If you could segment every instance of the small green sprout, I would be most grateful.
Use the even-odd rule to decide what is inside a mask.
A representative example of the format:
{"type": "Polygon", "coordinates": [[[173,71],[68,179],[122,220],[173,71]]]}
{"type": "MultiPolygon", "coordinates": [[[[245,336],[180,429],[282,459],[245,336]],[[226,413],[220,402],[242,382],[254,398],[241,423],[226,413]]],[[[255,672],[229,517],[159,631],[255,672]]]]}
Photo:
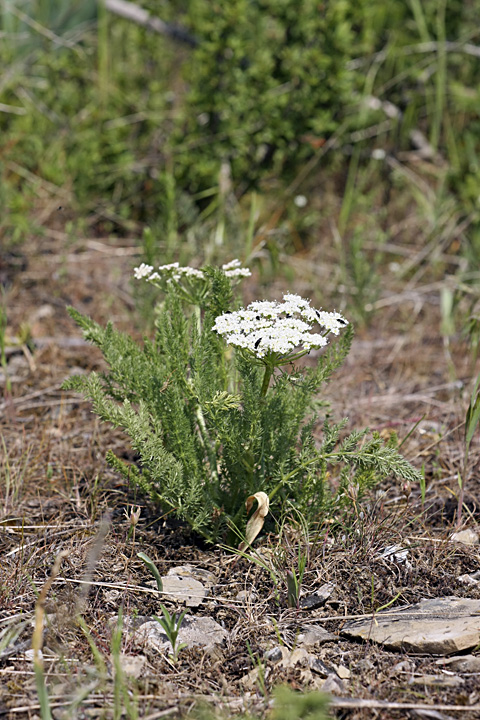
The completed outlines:
{"type": "Polygon", "coordinates": [[[171,655],[173,662],[177,662],[180,650],[187,646],[186,643],[181,643],[177,645],[178,636],[181,625],[186,614],[186,609],[177,617],[174,613],[170,614],[163,604],[160,604],[163,616],[163,617],[154,616],[157,621],[159,622],[166,634],[172,648],[172,655],[171,655]]]}

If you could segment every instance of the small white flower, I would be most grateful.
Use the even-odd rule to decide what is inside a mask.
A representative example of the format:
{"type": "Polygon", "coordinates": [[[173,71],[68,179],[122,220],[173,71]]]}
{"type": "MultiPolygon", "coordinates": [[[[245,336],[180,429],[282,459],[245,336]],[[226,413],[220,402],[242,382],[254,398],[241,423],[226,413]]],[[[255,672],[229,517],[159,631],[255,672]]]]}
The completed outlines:
{"type": "Polygon", "coordinates": [[[134,268],[134,275],[136,279],[142,279],[146,277],[151,276],[150,275],[154,269],[153,266],[145,264],[146,263],[141,263],[139,267],[134,268]]]}
{"type": "Polygon", "coordinates": [[[203,280],[204,276],[203,272],[197,269],[188,266],[186,267],[179,268],[179,276],[183,275],[187,277],[194,277],[203,280]]]}
{"type": "Polygon", "coordinates": [[[239,268],[241,265],[241,261],[238,259],[233,259],[233,260],[226,264],[222,265],[222,270],[227,271],[232,269],[239,268]]]}
{"type": "Polygon", "coordinates": [[[299,208],[303,208],[307,205],[308,201],[306,197],[303,195],[297,195],[294,199],[294,204],[299,208]]]}
{"type": "Polygon", "coordinates": [[[251,273],[250,269],[246,268],[236,268],[234,269],[225,271],[225,275],[230,278],[241,277],[250,277],[251,273]]]}
{"type": "Polygon", "coordinates": [[[251,276],[251,272],[249,268],[241,268],[241,260],[235,259],[223,265],[222,264],[222,269],[227,277],[232,278],[249,277],[251,276]]]}
{"type": "Polygon", "coordinates": [[[371,154],[372,158],[377,160],[381,160],[385,159],[386,155],[386,153],[384,149],[380,148],[375,148],[372,152],[371,154]]]}
{"type": "Polygon", "coordinates": [[[172,270],[177,269],[179,268],[179,264],[178,262],[174,262],[174,263],[163,265],[164,266],[159,266],[158,270],[161,271],[168,271],[172,270]]]}

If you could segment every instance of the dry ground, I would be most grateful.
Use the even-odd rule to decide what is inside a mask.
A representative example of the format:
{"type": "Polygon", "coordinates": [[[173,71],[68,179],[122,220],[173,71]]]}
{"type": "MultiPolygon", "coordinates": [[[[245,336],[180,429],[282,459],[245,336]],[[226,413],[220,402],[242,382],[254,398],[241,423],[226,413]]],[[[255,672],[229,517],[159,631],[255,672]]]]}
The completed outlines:
{"type": "MultiPolygon", "coordinates": [[[[413,683],[417,676],[439,672],[433,658],[396,654],[370,644],[358,644],[338,636],[347,615],[367,614],[395,599],[397,605],[448,595],[480,597],[480,590],[459,583],[458,576],[479,570],[478,550],[447,541],[455,522],[457,473],[462,467],[462,427],[474,370],[469,354],[459,339],[451,346],[455,375],[440,333],[439,284],[422,277],[402,287],[384,287],[369,329],[358,331],[350,358],[326,391],[336,419],[348,414],[351,427],[368,426],[387,433],[394,429],[402,440],[417,425],[402,450],[417,467],[425,466],[427,492],[423,508],[418,487],[406,489],[389,480],[369,500],[360,518],[352,513],[344,532],[324,523],[308,547],[309,557],[303,588],[305,595],[329,580],[335,584],[335,593],[323,609],[297,611],[288,609],[282,575],[305,538],[292,530],[283,538],[287,565],[278,568],[279,588],[264,569],[240,559],[234,566],[222,549],[204,546],[186,530],[160,518],[158,510],[125,486],[104,463],[106,449],[129,450],[121,434],[101,425],[82,399],[59,388],[69,373],[101,367],[100,353],[86,345],[64,309],[69,303],[102,323],[109,319],[125,330],[135,324],[129,277],[138,252],[133,242],[100,239],[70,242],[59,233],[33,241],[16,254],[0,252],[0,278],[6,289],[9,337],[21,335],[23,324],[29,324],[35,347],[9,347],[7,355],[11,394],[5,390],[0,406],[1,462],[0,581],[0,643],[7,628],[18,629],[18,637],[0,648],[0,716],[37,718],[40,714],[31,661],[24,653],[30,647],[36,599],[60,551],[68,551],[46,600],[48,622],[44,640],[45,668],[54,717],[61,718],[78,688],[91,689],[69,714],[77,718],[111,716],[113,684],[109,679],[99,686],[89,642],[74,618],[81,611],[110,676],[112,621],[122,605],[126,616],[158,614],[158,597],[148,591],[151,576],[136,555],[140,550],[154,558],[161,572],[186,561],[212,571],[218,580],[209,600],[195,612],[209,615],[231,632],[230,641],[216,652],[183,651],[177,665],[159,654],[149,653],[141,678],[130,681],[142,718],[190,712],[194,701],[202,698],[218,709],[265,711],[266,701],[259,686],[245,688],[240,681],[254,666],[250,652],[260,660],[266,648],[282,642],[292,647],[299,626],[315,620],[339,638],[314,651],[327,664],[345,665],[352,673],[332,714],[337,718],[480,717],[480,687],[478,674],[464,674],[461,688],[429,687],[413,683]],[[379,552],[389,544],[410,544],[409,565],[379,559],[379,552]],[[133,505],[140,505],[143,513],[133,536],[128,517],[133,505]],[[108,510],[110,521],[106,537],[98,539],[99,522],[108,510]],[[241,590],[248,590],[248,600],[237,599],[241,590]],[[407,703],[404,709],[395,709],[395,703],[407,703]],[[346,698],[356,698],[349,708],[346,698]]],[[[328,260],[329,248],[319,246],[290,260],[299,278],[294,287],[311,296],[328,260]]],[[[474,439],[465,524],[473,529],[478,521],[479,445],[474,439]]],[[[286,681],[294,688],[304,688],[300,669],[281,671],[271,666],[265,676],[267,695],[275,684],[286,681]]],[[[263,289],[255,276],[245,290],[247,296],[275,297],[285,280],[263,289]]],[[[279,540],[271,535],[260,542],[275,549],[279,540]]],[[[130,655],[140,652],[124,640],[122,651],[130,655]]]]}

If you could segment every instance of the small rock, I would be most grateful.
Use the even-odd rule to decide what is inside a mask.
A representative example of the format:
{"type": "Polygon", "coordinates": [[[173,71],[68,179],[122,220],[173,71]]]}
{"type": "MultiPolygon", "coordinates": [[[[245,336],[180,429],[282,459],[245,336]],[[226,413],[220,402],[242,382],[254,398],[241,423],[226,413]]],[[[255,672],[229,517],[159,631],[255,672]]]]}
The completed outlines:
{"type": "MultiPolygon", "coordinates": [[[[228,632],[211,618],[207,616],[194,616],[186,615],[179,630],[177,643],[184,643],[190,648],[198,645],[208,647],[217,644],[221,644],[228,636],[228,632]]],[[[130,635],[136,644],[161,652],[170,651],[171,647],[167,637],[162,627],[159,622],[155,620],[145,622],[130,635]]]]}
{"type": "Polygon", "coordinates": [[[297,648],[292,651],[287,653],[283,658],[279,664],[284,668],[292,668],[300,664],[306,668],[309,664],[309,653],[303,648],[297,648]]]}
{"type": "Polygon", "coordinates": [[[458,581],[464,584],[469,585],[478,585],[480,581],[480,570],[470,574],[464,574],[458,577],[458,581]]]}
{"type": "Polygon", "coordinates": [[[167,576],[172,576],[191,577],[206,585],[204,586],[211,587],[217,583],[217,577],[211,572],[203,568],[187,564],[185,565],[179,566],[172,568],[167,572],[167,576]]]}
{"type": "Polygon", "coordinates": [[[327,678],[321,687],[321,689],[323,692],[335,695],[343,695],[345,692],[345,687],[341,680],[334,674],[332,672],[327,678]]]}
{"type": "Polygon", "coordinates": [[[343,665],[338,665],[340,666],[335,666],[336,671],[339,678],[343,680],[346,679],[350,679],[351,675],[351,671],[346,667],[343,665]]]}
{"type": "Polygon", "coordinates": [[[479,535],[474,531],[470,529],[466,529],[455,533],[449,538],[455,542],[460,543],[471,546],[479,543],[479,535]]]}
{"type": "Polygon", "coordinates": [[[414,685],[434,686],[448,688],[460,687],[465,682],[461,677],[453,675],[449,676],[445,675],[422,675],[410,679],[409,684],[414,685]]]}
{"type": "Polygon", "coordinates": [[[322,678],[326,678],[330,675],[334,674],[333,668],[329,667],[322,662],[319,658],[313,657],[309,663],[309,667],[317,674],[322,678]]]}
{"type": "MultiPolygon", "coordinates": [[[[24,655],[25,660],[27,660],[31,662],[33,662],[34,658],[34,651],[32,648],[28,648],[30,649],[25,650],[24,655]]],[[[40,661],[43,661],[43,653],[41,649],[38,652],[38,657],[40,661]]]]}
{"type": "Polygon", "coordinates": [[[142,655],[130,655],[121,653],[119,657],[120,665],[125,675],[136,679],[140,677],[144,671],[146,663],[146,657],[142,655]]]}
{"type": "Polygon", "coordinates": [[[393,562],[402,563],[407,561],[408,555],[408,549],[401,545],[390,545],[385,548],[379,555],[380,558],[387,559],[393,562]]]}
{"type": "Polygon", "coordinates": [[[335,589],[334,584],[328,582],[321,586],[315,593],[301,598],[299,602],[300,609],[312,610],[323,606],[331,596],[335,589]]]}
{"type": "Polygon", "coordinates": [[[189,607],[196,607],[200,605],[209,592],[207,590],[202,583],[190,576],[184,575],[185,576],[170,574],[162,578],[163,588],[163,592],[167,594],[170,598],[184,603],[189,607]]]}
{"type": "Polygon", "coordinates": [[[298,644],[303,647],[308,648],[315,646],[315,645],[338,640],[336,636],[329,632],[319,625],[311,625],[303,626],[302,631],[298,634],[296,639],[298,644]]]}
{"type": "Polygon", "coordinates": [[[407,660],[403,660],[392,667],[392,672],[402,672],[411,673],[415,670],[415,666],[411,661],[407,660]]]}
{"type": "Polygon", "coordinates": [[[269,662],[276,663],[283,659],[284,655],[283,652],[284,648],[280,646],[275,647],[268,650],[264,653],[264,659],[269,662]]]}
{"type": "Polygon", "coordinates": [[[352,637],[373,641],[383,645],[387,648],[422,654],[448,655],[472,648],[480,643],[480,600],[452,597],[423,600],[415,605],[400,608],[394,612],[390,611],[376,614],[374,623],[371,619],[364,621],[351,621],[345,624],[342,634],[352,637]]]}
{"type": "Polygon", "coordinates": [[[454,670],[462,672],[473,673],[480,673],[480,656],[466,655],[464,656],[445,658],[436,660],[437,665],[445,666],[445,665],[454,670]]]}
{"type": "Polygon", "coordinates": [[[243,602],[253,602],[257,599],[257,595],[253,592],[247,591],[248,590],[243,590],[238,592],[236,596],[236,600],[243,602]]]}

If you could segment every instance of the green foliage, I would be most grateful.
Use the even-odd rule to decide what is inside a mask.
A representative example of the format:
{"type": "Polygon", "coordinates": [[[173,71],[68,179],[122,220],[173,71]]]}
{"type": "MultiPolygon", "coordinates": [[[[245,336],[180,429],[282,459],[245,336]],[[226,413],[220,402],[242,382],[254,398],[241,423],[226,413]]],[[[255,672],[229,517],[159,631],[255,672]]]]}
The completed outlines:
{"type": "Polygon", "coordinates": [[[104,232],[130,230],[132,221],[156,221],[165,194],[166,178],[157,172],[157,160],[149,160],[149,154],[156,153],[154,137],[167,112],[166,88],[158,78],[172,77],[172,47],[146,30],[107,13],[100,14],[97,35],[96,28],[98,2],[24,3],[25,18],[31,17],[30,25],[19,17],[12,2],[0,18],[0,28],[8,32],[0,48],[0,61],[5,69],[0,90],[0,101],[7,109],[0,113],[0,132],[2,136],[2,155],[0,159],[0,203],[7,211],[0,220],[0,232],[13,241],[21,240],[32,228],[27,219],[32,206],[46,201],[80,213],[96,212],[104,232]]]}
{"type": "Polygon", "coordinates": [[[317,0],[307,0],[301,3],[292,0],[251,2],[247,0],[233,0],[227,3],[191,0],[188,7],[187,21],[199,42],[187,64],[185,73],[189,88],[180,129],[177,133],[176,164],[184,183],[196,190],[216,184],[221,165],[228,162],[235,179],[255,184],[265,171],[290,165],[298,167],[311,152],[308,137],[323,138],[337,130],[345,104],[351,99],[355,76],[346,63],[354,54],[356,32],[349,4],[341,0],[328,0],[319,11],[317,0]]]}
{"type": "Polygon", "coordinates": [[[328,695],[318,692],[298,693],[286,686],[278,686],[274,692],[274,707],[272,720],[328,720],[328,695]]]}
{"type": "Polygon", "coordinates": [[[142,552],[137,553],[137,558],[138,557],[143,561],[154,577],[157,584],[157,588],[159,592],[163,592],[163,582],[158,569],[153,561],[149,556],[142,552]]]}
{"type": "Polygon", "coordinates": [[[179,651],[187,645],[184,643],[177,643],[179,631],[187,611],[185,610],[177,617],[174,613],[170,614],[166,607],[162,604],[160,604],[162,613],[162,617],[155,617],[163,629],[172,647],[172,660],[177,663],[179,651]]]}
{"type": "Polygon", "coordinates": [[[242,527],[247,497],[261,490],[269,494],[274,517],[286,501],[292,501],[308,520],[348,498],[345,488],[355,482],[361,491],[392,473],[414,481],[419,475],[391,445],[385,445],[377,434],[366,440],[364,431],[340,437],[347,421],[334,425],[324,422],[323,441],[319,447],[313,436],[316,422],[314,397],[347,355],[353,336],[351,326],[319,359],[317,366],[303,371],[277,372],[266,395],[262,396],[262,367],[240,351],[233,356],[212,328],[216,316],[232,305],[232,290],[229,281],[222,272],[206,268],[209,288],[202,291],[202,308],[190,313],[170,286],[158,312],[155,337],[141,346],[109,325],[105,328],[70,308],[71,315],[83,329],[85,337],[101,349],[110,368],[106,373],[70,378],[63,386],[81,392],[92,401],[93,410],[103,419],[127,432],[139,463],[127,464],[109,452],[108,462],[158,502],[189,523],[193,529],[214,541],[229,527],[242,527]],[[325,479],[335,465],[342,469],[339,492],[331,496],[325,479]]]}

